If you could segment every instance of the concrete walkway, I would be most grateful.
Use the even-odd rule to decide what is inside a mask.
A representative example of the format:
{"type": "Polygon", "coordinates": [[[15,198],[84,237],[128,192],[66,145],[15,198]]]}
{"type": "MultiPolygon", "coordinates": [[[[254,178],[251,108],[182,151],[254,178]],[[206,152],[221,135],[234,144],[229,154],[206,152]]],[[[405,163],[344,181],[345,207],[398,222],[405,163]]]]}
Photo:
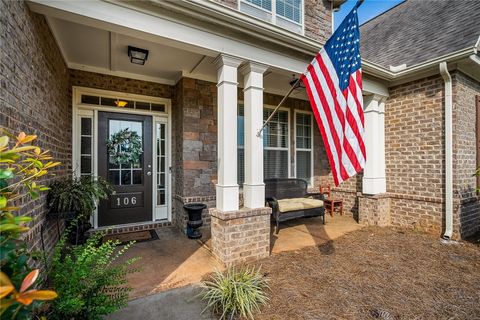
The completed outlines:
{"type": "Polygon", "coordinates": [[[137,319],[144,320],[198,320],[212,320],[217,319],[207,310],[204,314],[200,314],[205,307],[205,303],[200,298],[196,297],[201,290],[198,285],[190,285],[184,287],[173,289],[134,300],[130,301],[127,307],[107,317],[108,320],[133,320],[137,319]]]}

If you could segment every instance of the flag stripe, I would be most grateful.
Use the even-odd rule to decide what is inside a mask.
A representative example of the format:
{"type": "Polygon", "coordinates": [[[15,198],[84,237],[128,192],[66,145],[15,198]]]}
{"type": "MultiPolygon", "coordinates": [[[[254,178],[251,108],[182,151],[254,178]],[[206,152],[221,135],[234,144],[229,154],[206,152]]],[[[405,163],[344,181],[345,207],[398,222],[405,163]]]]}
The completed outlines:
{"type": "Polygon", "coordinates": [[[346,139],[344,135],[351,136],[352,132],[350,121],[345,126],[345,119],[349,120],[349,118],[345,116],[346,112],[348,115],[348,109],[342,93],[341,92],[339,87],[335,85],[330,76],[330,73],[325,65],[331,65],[328,56],[324,55],[319,55],[316,60],[318,61],[321,67],[321,71],[316,70],[318,74],[321,74],[326,79],[328,88],[330,90],[322,90],[327,94],[331,93],[335,106],[340,107],[337,111],[337,116],[341,118],[341,122],[343,126],[341,136],[343,149],[346,151],[342,155],[342,162],[345,166],[348,172],[349,176],[351,176],[358,172],[358,161],[353,150],[356,146],[356,140],[346,139]],[[339,106],[341,102],[342,107],[339,106]]]}
{"type": "Polygon", "coordinates": [[[359,37],[357,9],[360,1],[347,16],[308,67],[306,72],[301,78],[305,85],[314,115],[321,133],[336,186],[343,181],[359,172],[364,168],[366,159],[366,152],[363,138],[364,134],[364,122],[363,107],[361,62],[359,48],[359,37]]]}
{"type": "Polygon", "coordinates": [[[314,100],[314,108],[311,108],[318,113],[324,121],[322,123],[325,129],[325,131],[332,153],[332,157],[334,161],[333,165],[334,165],[336,169],[337,175],[339,175],[339,180],[343,181],[344,179],[348,177],[344,167],[342,165],[340,159],[341,152],[340,143],[337,135],[334,129],[334,125],[331,118],[326,115],[325,110],[321,105],[328,105],[323,95],[319,95],[318,86],[318,79],[314,80],[312,76],[316,73],[307,73],[307,78],[314,100]]]}
{"type": "MultiPolygon", "coordinates": [[[[333,159],[333,152],[331,151],[330,144],[328,140],[327,135],[319,114],[317,108],[312,108],[315,117],[321,133],[322,138],[329,162],[331,166],[332,173],[335,185],[337,185],[343,181],[339,181],[338,178],[335,162],[333,159]]],[[[314,101],[314,99],[310,85],[308,79],[303,75],[302,79],[306,89],[310,101],[314,101]]]]}

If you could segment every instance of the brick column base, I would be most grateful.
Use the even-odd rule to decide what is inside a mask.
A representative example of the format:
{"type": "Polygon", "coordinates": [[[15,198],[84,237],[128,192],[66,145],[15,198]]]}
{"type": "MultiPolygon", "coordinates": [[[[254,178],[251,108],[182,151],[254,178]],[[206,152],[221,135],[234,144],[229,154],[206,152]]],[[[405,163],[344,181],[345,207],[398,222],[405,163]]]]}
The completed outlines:
{"type": "Polygon", "coordinates": [[[211,216],[211,240],[212,252],[220,261],[226,265],[230,265],[264,258],[269,256],[270,248],[270,224],[271,208],[266,207],[254,209],[243,208],[236,211],[221,211],[215,208],[208,209],[211,216]]]}
{"type": "Polygon", "coordinates": [[[382,227],[391,225],[390,206],[390,198],[384,194],[370,196],[370,195],[358,195],[359,207],[359,223],[366,225],[377,225],[382,227]]]}

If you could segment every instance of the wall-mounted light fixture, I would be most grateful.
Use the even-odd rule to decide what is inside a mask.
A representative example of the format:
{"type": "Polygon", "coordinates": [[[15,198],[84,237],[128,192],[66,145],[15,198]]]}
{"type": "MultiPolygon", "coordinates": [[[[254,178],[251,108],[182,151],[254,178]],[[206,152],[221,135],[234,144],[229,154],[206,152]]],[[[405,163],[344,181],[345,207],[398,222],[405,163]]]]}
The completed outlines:
{"type": "Polygon", "coordinates": [[[120,108],[121,108],[125,107],[128,103],[129,102],[125,101],[117,99],[115,102],[115,105],[120,108]]]}
{"type": "Polygon", "coordinates": [[[132,46],[128,46],[128,55],[130,58],[131,63],[132,63],[140,65],[144,65],[148,57],[149,51],[145,49],[137,48],[132,46]]]}

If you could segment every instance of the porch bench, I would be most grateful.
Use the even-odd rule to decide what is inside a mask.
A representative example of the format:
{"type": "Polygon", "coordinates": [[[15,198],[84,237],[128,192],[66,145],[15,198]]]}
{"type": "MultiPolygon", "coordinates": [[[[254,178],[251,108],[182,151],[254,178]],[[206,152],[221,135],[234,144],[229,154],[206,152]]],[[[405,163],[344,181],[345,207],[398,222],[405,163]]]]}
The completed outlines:
{"type": "Polygon", "coordinates": [[[325,221],[324,195],[320,193],[309,193],[307,190],[308,184],[304,179],[290,178],[265,179],[265,192],[266,202],[272,209],[272,219],[276,224],[276,234],[279,230],[279,223],[290,220],[305,217],[310,217],[321,216],[323,225],[325,221]]]}

